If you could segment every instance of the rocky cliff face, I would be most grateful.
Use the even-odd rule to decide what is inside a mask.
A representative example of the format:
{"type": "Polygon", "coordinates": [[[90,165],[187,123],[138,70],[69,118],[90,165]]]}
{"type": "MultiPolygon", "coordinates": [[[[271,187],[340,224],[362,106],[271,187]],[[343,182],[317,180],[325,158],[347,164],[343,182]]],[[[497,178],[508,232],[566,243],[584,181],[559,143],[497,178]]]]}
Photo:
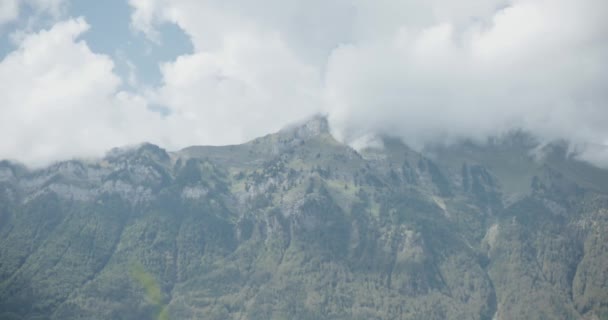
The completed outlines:
{"type": "Polygon", "coordinates": [[[385,138],[383,147],[357,151],[334,140],[323,117],[241,145],[218,147],[193,147],[171,154],[149,143],[129,150],[115,150],[99,161],[69,161],[35,171],[7,162],[0,162],[0,319],[415,319],[608,319],[608,172],[568,158],[559,145],[546,147],[542,158],[530,155],[534,145],[515,137],[481,146],[465,144],[416,152],[396,140],[385,138]]]}

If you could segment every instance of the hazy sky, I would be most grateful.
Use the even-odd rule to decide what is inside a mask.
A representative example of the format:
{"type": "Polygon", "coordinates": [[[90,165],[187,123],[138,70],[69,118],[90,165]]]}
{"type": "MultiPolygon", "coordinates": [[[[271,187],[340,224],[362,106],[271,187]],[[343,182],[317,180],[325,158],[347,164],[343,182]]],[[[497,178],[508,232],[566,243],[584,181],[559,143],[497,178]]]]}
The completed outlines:
{"type": "Polygon", "coordinates": [[[328,115],[335,137],[350,143],[375,134],[397,135],[412,145],[483,138],[516,129],[527,130],[543,140],[565,139],[587,151],[583,156],[608,167],[608,154],[593,146],[608,145],[608,1],[604,0],[278,0],[255,1],[243,0],[0,0],[0,158],[14,159],[35,166],[73,157],[100,156],[110,148],[148,141],[172,150],[190,145],[239,143],[273,131],[318,112],[328,115]]]}

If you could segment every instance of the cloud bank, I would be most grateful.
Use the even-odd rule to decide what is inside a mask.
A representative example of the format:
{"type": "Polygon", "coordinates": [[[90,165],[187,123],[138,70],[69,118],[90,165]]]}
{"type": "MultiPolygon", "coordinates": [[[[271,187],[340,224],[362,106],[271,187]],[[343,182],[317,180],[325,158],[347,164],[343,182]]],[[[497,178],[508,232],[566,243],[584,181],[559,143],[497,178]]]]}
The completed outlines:
{"type": "Polygon", "coordinates": [[[602,0],[469,0],[459,1],[437,0],[377,1],[349,0],[323,1],[269,0],[262,5],[250,1],[130,0],[132,29],[158,42],[158,27],[167,23],[176,24],[190,37],[195,52],[159,64],[163,80],[160,86],[129,92],[120,91],[121,79],[114,73],[111,58],[93,52],[78,37],[89,27],[83,19],[66,19],[48,30],[27,34],[16,49],[0,62],[0,83],[10,84],[0,88],[0,135],[13,138],[0,142],[0,158],[12,158],[31,164],[42,164],[69,157],[99,155],[111,147],[149,140],[173,150],[193,144],[235,144],[275,130],[319,111],[328,115],[335,137],[349,143],[371,134],[397,135],[413,146],[466,139],[480,140],[516,129],[527,130],[543,140],[564,139],[583,148],[585,157],[601,165],[608,166],[608,154],[595,147],[608,144],[608,37],[607,2],[602,0]],[[156,105],[168,111],[164,116],[153,110],[156,105]]]}

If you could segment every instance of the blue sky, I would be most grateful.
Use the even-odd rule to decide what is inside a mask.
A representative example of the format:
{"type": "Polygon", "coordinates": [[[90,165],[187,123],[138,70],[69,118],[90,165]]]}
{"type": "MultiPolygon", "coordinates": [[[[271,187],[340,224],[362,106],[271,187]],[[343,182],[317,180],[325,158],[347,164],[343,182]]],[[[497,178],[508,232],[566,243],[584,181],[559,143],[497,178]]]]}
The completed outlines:
{"type": "Polygon", "coordinates": [[[334,137],[352,145],[363,145],[380,135],[393,135],[417,149],[433,143],[447,144],[465,140],[483,141],[487,138],[504,134],[515,129],[529,132],[544,142],[559,139],[569,141],[580,157],[608,168],[608,89],[608,21],[606,0],[375,0],[267,0],[262,3],[245,0],[1,0],[0,11],[0,136],[11,138],[0,140],[0,159],[10,159],[36,167],[71,158],[101,157],[110,148],[151,142],[173,151],[191,145],[217,145],[241,143],[319,113],[327,115],[334,137]]]}
{"type": "Polygon", "coordinates": [[[117,69],[120,75],[128,75],[129,69],[127,61],[135,66],[138,79],[145,85],[158,85],[161,79],[158,67],[159,62],[173,60],[180,55],[192,53],[192,45],[189,39],[180,28],[173,24],[165,23],[158,28],[161,43],[156,43],[149,40],[141,32],[137,32],[130,27],[130,19],[131,9],[124,0],[114,0],[94,1],[80,0],[70,3],[68,11],[71,16],[83,16],[92,27],[88,32],[83,35],[83,39],[87,41],[93,51],[111,55],[117,63],[117,69]]]}
{"type": "MultiPolygon", "coordinates": [[[[81,36],[93,51],[109,55],[114,59],[116,72],[125,78],[129,77],[130,72],[134,72],[141,84],[145,86],[154,86],[160,84],[161,78],[158,66],[160,62],[172,60],[183,54],[192,53],[192,45],[186,34],[174,24],[166,23],[159,26],[160,44],[150,40],[144,34],[133,29],[130,24],[132,9],[125,0],[105,0],[101,1],[79,0],[74,0],[65,4],[62,8],[61,16],[65,18],[70,17],[84,17],[91,27],[88,31],[81,36]]],[[[11,32],[26,27],[34,12],[29,6],[23,5],[19,19],[2,28],[0,52],[0,58],[15,48],[10,39],[11,32]]],[[[45,14],[36,19],[38,20],[30,29],[36,30],[50,26],[54,19],[45,14]]]]}

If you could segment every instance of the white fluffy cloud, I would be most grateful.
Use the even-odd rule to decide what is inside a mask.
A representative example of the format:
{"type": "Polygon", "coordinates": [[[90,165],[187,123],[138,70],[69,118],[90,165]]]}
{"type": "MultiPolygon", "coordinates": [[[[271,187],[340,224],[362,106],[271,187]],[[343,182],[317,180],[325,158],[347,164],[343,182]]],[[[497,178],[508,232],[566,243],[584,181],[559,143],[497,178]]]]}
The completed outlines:
{"type": "MultiPolygon", "coordinates": [[[[30,163],[42,163],[71,156],[96,155],[113,146],[148,141],[173,149],[193,144],[215,144],[238,143],[272,131],[319,111],[328,114],[335,135],[348,143],[373,134],[395,134],[414,146],[463,139],[482,139],[514,129],[525,129],[546,140],[565,139],[579,146],[608,144],[608,89],[608,21],[602,16],[608,9],[605,0],[433,0],[379,1],[355,0],[270,0],[265,2],[209,0],[130,0],[132,27],[159,43],[158,28],[165,23],[177,24],[190,38],[195,52],[159,64],[163,80],[160,86],[133,93],[119,91],[121,80],[113,72],[110,58],[93,52],[77,37],[88,28],[82,19],[63,21],[49,30],[26,34],[17,49],[0,62],[0,82],[9,84],[0,88],[0,134],[15,138],[0,143],[0,158],[13,158],[30,163]],[[166,117],[149,110],[148,105],[159,105],[168,110],[166,117]]],[[[608,164],[608,154],[595,147],[584,149],[586,158],[603,165],[608,164]]]]}
{"type": "Polygon", "coordinates": [[[438,24],[419,30],[402,27],[385,41],[342,46],[332,52],[326,77],[327,106],[334,126],[344,139],[355,139],[366,133],[371,132],[399,135],[412,145],[461,139],[481,139],[490,135],[497,135],[512,129],[522,129],[534,133],[543,140],[565,139],[578,144],[604,144],[608,137],[608,127],[604,124],[608,117],[608,92],[604,89],[608,79],[607,58],[608,23],[597,13],[608,7],[603,1],[518,1],[498,11],[485,23],[472,23],[460,30],[450,23],[438,24]]]}
{"type": "Polygon", "coordinates": [[[142,99],[117,90],[121,80],[112,72],[113,63],[109,57],[92,53],[86,44],[77,37],[90,27],[80,18],[57,23],[53,28],[26,35],[18,45],[18,49],[0,61],[0,95],[2,102],[0,106],[0,134],[3,138],[0,142],[0,158],[16,159],[31,165],[42,165],[57,160],[74,157],[98,156],[112,147],[156,138],[155,126],[160,126],[160,116],[147,110],[145,103],[142,99]]]}
{"type": "Polygon", "coordinates": [[[169,119],[182,122],[196,138],[196,143],[209,144],[221,144],[240,143],[246,139],[262,135],[279,129],[287,123],[301,119],[319,110],[320,104],[319,95],[320,76],[317,69],[300,62],[275,34],[260,35],[253,38],[248,34],[235,33],[225,37],[221,48],[212,52],[200,52],[180,57],[176,61],[167,63],[161,66],[164,83],[155,93],[151,100],[159,104],[170,107],[171,113],[169,119]]]}
{"type": "Polygon", "coordinates": [[[95,157],[114,147],[149,141],[171,149],[176,149],[196,144],[221,144],[241,142],[245,139],[277,130],[286,123],[307,117],[320,105],[318,97],[320,79],[317,70],[299,62],[275,35],[267,34],[264,41],[260,42],[235,34],[228,38],[218,52],[187,55],[162,66],[164,85],[156,90],[134,93],[121,91],[122,80],[113,72],[114,64],[110,57],[92,52],[87,44],[78,38],[90,28],[82,17],[59,22],[49,29],[33,33],[25,33],[18,44],[18,48],[0,61],[0,98],[0,135],[8,138],[0,141],[0,159],[14,159],[33,166],[45,165],[54,161],[77,157],[95,157]],[[151,110],[150,104],[159,104],[170,108],[170,114],[164,116],[151,110]],[[272,62],[266,59],[271,54],[272,62]],[[279,73],[275,66],[281,66],[279,73]]]}
{"type": "MultiPolygon", "coordinates": [[[[316,1],[279,0],[266,2],[262,5],[249,1],[133,0],[132,26],[153,37],[157,24],[176,23],[191,37],[196,53],[164,64],[165,83],[157,93],[169,108],[188,113],[198,121],[214,123],[205,140],[211,142],[218,137],[215,129],[221,122],[243,130],[232,138],[250,137],[260,130],[273,129],[284,121],[319,109],[328,114],[335,134],[345,141],[353,141],[371,134],[395,134],[414,145],[463,139],[478,139],[516,129],[525,129],[544,139],[565,139],[579,145],[600,145],[608,143],[608,91],[605,87],[608,79],[608,21],[602,15],[608,11],[608,3],[602,0],[537,0],[395,1],[383,0],[371,2],[362,0],[316,1]],[[292,92],[305,88],[304,97],[292,92]],[[239,117],[245,109],[249,116],[239,117]]],[[[608,160],[596,154],[586,156],[600,162],[608,160]]]]}
{"type": "MultiPolygon", "coordinates": [[[[266,14],[260,5],[243,7],[221,2],[213,4],[197,1],[168,2],[140,0],[134,0],[130,3],[136,8],[132,16],[133,26],[147,34],[152,40],[157,41],[156,23],[169,22],[178,24],[190,37],[195,48],[195,52],[162,64],[163,85],[148,93],[149,101],[166,107],[171,111],[168,120],[178,123],[193,136],[198,144],[227,144],[238,143],[279,129],[287,124],[301,119],[322,110],[322,75],[318,65],[309,63],[290,45],[284,33],[277,29],[258,25],[256,21],[249,21],[245,14],[266,14]]],[[[261,18],[270,20],[279,17],[269,15],[261,18]]],[[[276,1],[273,5],[283,6],[288,3],[276,1]]]]}
{"type": "MultiPolygon", "coordinates": [[[[472,24],[460,32],[451,24],[443,23],[417,31],[404,27],[397,31],[386,41],[342,46],[332,52],[326,77],[330,114],[345,136],[356,136],[365,131],[376,131],[400,135],[410,142],[427,142],[442,138],[466,138],[487,136],[515,128],[522,128],[549,139],[564,138],[579,142],[590,141],[601,143],[608,137],[608,128],[603,123],[608,117],[607,92],[603,89],[607,76],[606,22],[593,12],[599,7],[563,2],[521,1],[495,13],[488,24],[472,24]]],[[[598,1],[599,6],[607,6],[598,1]]]]}

